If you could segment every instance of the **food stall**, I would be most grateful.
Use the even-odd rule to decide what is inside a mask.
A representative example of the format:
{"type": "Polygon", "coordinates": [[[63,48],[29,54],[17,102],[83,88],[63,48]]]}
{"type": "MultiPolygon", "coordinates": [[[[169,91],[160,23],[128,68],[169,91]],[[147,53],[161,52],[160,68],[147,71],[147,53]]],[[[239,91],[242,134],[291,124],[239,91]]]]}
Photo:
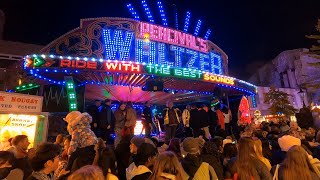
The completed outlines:
{"type": "Polygon", "coordinates": [[[43,97],[39,96],[30,95],[15,93],[9,93],[0,91],[0,148],[8,143],[8,139],[13,137],[17,135],[27,135],[29,140],[30,144],[29,148],[34,147],[41,143],[46,141],[47,136],[48,118],[48,113],[42,112],[43,97]]]}

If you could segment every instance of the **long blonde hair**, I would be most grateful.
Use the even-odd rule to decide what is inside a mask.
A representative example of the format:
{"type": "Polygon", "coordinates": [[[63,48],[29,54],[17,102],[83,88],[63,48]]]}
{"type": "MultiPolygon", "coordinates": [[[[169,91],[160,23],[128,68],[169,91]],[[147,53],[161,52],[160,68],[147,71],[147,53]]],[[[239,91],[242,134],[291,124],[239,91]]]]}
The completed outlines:
{"type": "Polygon", "coordinates": [[[262,148],[262,143],[260,139],[256,138],[257,139],[253,139],[254,144],[255,148],[255,153],[257,157],[261,160],[265,158],[263,155],[262,148]]]}
{"type": "Polygon", "coordinates": [[[306,151],[300,146],[295,145],[291,147],[287,153],[286,159],[284,161],[281,165],[283,169],[283,175],[284,179],[292,179],[307,180],[312,180],[311,173],[313,170],[312,166],[309,161],[308,158],[306,151]]]}
{"type": "Polygon", "coordinates": [[[174,153],[170,151],[165,151],[159,155],[154,165],[153,169],[153,173],[149,180],[164,180],[168,178],[166,178],[161,176],[163,172],[164,173],[175,175],[175,180],[183,180],[183,171],[184,171],[178,159],[174,153]]]}
{"type": "Polygon", "coordinates": [[[72,173],[71,176],[68,177],[68,180],[84,180],[82,179],[89,180],[105,180],[105,178],[101,169],[97,166],[90,165],[86,165],[72,173]]]}

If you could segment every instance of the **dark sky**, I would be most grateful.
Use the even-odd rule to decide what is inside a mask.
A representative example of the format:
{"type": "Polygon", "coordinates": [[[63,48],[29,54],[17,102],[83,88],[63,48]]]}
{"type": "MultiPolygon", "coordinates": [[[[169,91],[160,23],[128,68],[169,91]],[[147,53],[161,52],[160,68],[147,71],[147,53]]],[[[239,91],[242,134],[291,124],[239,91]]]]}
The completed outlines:
{"type": "MultiPolygon", "coordinates": [[[[228,54],[230,74],[243,79],[247,79],[255,70],[259,65],[272,59],[282,51],[296,48],[309,47],[313,43],[304,36],[315,32],[315,25],[320,15],[320,0],[259,0],[257,1],[251,0],[162,0],[165,5],[165,11],[168,15],[169,23],[173,25],[174,21],[173,16],[172,4],[176,4],[179,12],[180,29],[182,29],[184,19],[187,10],[191,12],[191,25],[188,32],[192,32],[198,18],[204,22],[199,34],[204,36],[206,30],[210,27],[213,31],[210,40],[214,42],[228,54]]],[[[138,13],[143,20],[147,20],[141,7],[140,0],[69,0],[0,0],[0,8],[6,13],[6,20],[4,36],[5,40],[18,41],[45,45],[61,35],[79,26],[80,18],[109,17],[115,16],[122,17],[131,17],[126,7],[127,2],[131,2],[138,11],[138,13]]],[[[159,17],[158,9],[155,5],[156,0],[147,0],[155,17],[159,17]]],[[[157,23],[162,24],[158,20],[157,23]]]]}

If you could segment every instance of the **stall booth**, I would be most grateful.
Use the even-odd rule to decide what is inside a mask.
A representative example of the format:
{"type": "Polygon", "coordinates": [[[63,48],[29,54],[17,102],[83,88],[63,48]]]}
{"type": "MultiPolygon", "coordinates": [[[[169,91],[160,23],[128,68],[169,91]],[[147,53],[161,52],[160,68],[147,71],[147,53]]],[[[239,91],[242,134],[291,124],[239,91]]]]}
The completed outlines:
{"type": "Polygon", "coordinates": [[[47,113],[42,112],[42,107],[43,97],[16,93],[9,93],[0,91],[0,149],[5,147],[8,143],[8,139],[16,136],[17,135],[27,135],[30,143],[29,148],[35,147],[41,143],[46,141],[47,133],[48,117],[47,113]]]}
{"type": "Polygon", "coordinates": [[[239,79],[228,76],[228,58],[224,51],[211,41],[179,30],[168,27],[131,19],[123,18],[106,17],[102,18],[82,19],[79,27],[63,35],[43,48],[40,53],[25,56],[24,63],[24,69],[28,74],[31,81],[42,85],[41,95],[44,96],[46,103],[44,107],[45,111],[58,112],[77,110],[84,111],[86,105],[96,99],[111,99],[115,101],[130,101],[137,105],[149,101],[153,104],[165,104],[168,100],[173,101],[177,104],[186,104],[192,102],[197,102],[210,99],[214,96],[221,96],[226,97],[230,95],[251,96],[256,93],[256,86],[239,79]]]}

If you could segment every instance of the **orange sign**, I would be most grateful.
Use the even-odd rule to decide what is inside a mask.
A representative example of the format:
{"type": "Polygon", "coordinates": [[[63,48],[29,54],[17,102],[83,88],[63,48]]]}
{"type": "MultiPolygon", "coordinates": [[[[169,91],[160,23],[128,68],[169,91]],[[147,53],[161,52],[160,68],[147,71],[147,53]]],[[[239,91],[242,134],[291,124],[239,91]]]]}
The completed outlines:
{"type": "Polygon", "coordinates": [[[204,77],[203,75],[205,81],[209,81],[217,83],[221,83],[230,85],[234,85],[234,79],[229,77],[225,77],[212,74],[206,73],[205,75],[204,73],[204,77]]]}

